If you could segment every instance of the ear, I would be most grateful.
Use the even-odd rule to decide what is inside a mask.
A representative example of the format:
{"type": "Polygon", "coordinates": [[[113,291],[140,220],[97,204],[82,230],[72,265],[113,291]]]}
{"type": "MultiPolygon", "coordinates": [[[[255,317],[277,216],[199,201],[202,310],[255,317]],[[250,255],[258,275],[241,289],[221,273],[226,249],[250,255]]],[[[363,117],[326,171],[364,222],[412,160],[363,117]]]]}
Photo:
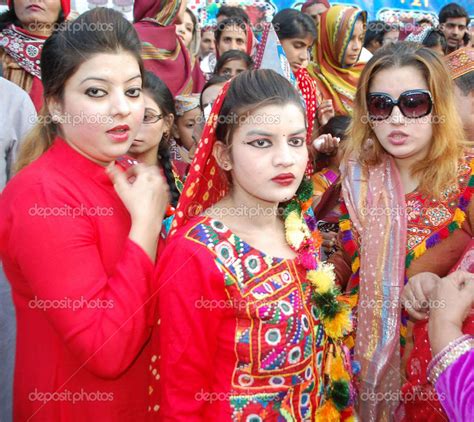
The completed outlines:
{"type": "Polygon", "coordinates": [[[172,125],[171,128],[170,133],[171,131],[172,136],[175,140],[179,140],[179,132],[177,127],[176,120],[174,120],[172,125]]]}
{"type": "Polygon", "coordinates": [[[173,127],[174,119],[174,115],[171,113],[164,117],[164,132],[171,132],[171,131],[173,127]]]}
{"type": "Polygon", "coordinates": [[[62,106],[60,102],[55,98],[51,98],[47,100],[46,101],[47,110],[51,116],[52,121],[55,123],[59,123],[61,119],[62,113],[62,106]]]}
{"type": "Polygon", "coordinates": [[[229,147],[221,141],[216,141],[213,149],[212,153],[217,162],[217,163],[221,169],[228,171],[232,169],[232,164],[229,147]]]}

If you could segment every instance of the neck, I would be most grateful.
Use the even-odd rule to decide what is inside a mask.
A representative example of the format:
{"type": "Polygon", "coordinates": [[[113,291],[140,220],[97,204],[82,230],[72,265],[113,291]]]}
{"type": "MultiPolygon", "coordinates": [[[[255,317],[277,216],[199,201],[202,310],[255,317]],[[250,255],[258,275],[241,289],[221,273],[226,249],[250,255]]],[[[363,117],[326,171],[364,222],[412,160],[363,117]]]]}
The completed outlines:
{"type": "Polygon", "coordinates": [[[405,194],[410,193],[418,187],[419,182],[418,178],[412,176],[412,168],[416,160],[406,159],[395,159],[395,163],[398,169],[405,194]]]}
{"type": "Polygon", "coordinates": [[[142,153],[134,154],[135,153],[130,153],[131,157],[132,156],[140,162],[147,165],[148,166],[154,166],[158,165],[158,146],[155,147],[142,153]]]}
{"type": "Polygon", "coordinates": [[[251,230],[255,229],[260,231],[268,229],[272,230],[281,225],[281,221],[278,217],[278,203],[274,203],[261,200],[250,195],[246,192],[240,189],[234,189],[228,197],[228,206],[237,210],[235,214],[239,221],[241,227],[245,226],[251,230]]]}
{"type": "Polygon", "coordinates": [[[52,33],[54,31],[52,31],[54,24],[51,24],[36,22],[26,25],[22,27],[31,34],[31,35],[43,37],[49,37],[52,33]]]}

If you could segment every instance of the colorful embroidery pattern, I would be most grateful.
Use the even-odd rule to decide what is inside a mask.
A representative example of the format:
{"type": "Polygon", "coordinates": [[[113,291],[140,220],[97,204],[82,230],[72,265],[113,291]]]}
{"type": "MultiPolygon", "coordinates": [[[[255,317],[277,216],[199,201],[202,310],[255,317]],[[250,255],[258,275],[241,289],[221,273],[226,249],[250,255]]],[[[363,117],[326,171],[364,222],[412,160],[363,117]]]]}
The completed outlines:
{"type": "Polygon", "coordinates": [[[224,275],[226,291],[235,305],[236,326],[235,341],[236,362],[232,380],[232,390],[230,401],[234,420],[306,420],[313,418],[322,394],[321,380],[317,376],[323,372],[323,349],[325,338],[322,331],[317,308],[311,302],[311,286],[306,281],[306,271],[290,260],[269,257],[254,249],[235,235],[220,222],[208,218],[200,221],[187,234],[187,238],[205,246],[215,255],[215,262],[224,275]]]}

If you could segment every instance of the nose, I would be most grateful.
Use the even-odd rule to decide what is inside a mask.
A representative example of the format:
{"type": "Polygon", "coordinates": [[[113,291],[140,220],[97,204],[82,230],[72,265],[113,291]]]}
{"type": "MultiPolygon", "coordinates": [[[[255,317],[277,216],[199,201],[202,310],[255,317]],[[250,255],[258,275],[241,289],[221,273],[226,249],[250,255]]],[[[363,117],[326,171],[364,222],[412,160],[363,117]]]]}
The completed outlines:
{"type": "Polygon", "coordinates": [[[238,49],[238,45],[236,40],[232,40],[231,44],[231,48],[232,50],[236,50],[238,49]]]}
{"type": "Polygon", "coordinates": [[[276,145],[273,162],[274,166],[279,167],[289,167],[295,164],[295,158],[293,154],[290,146],[288,145],[286,137],[277,145],[276,145]]]}
{"type": "Polygon", "coordinates": [[[299,53],[298,58],[299,56],[299,60],[303,62],[304,61],[307,59],[308,53],[307,55],[307,51],[306,49],[302,49],[299,53]]]}
{"type": "Polygon", "coordinates": [[[393,109],[391,114],[388,119],[390,123],[397,124],[405,124],[405,122],[404,117],[405,117],[397,105],[393,107],[393,109]]]}
{"type": "Polygon", "coordinates": [[[111,111],[112,115],[128,116],[131,112],[131,108],[130,106],[129,99],[121,89],[119,93],[118,91],[115,95],[111,96],[111,111]]]}
{"type": "Polygon", "coordinates": [[[362,45],[362,42],[358,39],[356,39],[353,44],[352,46],[352,50],[355,52],[360,50],[362,45]]]}

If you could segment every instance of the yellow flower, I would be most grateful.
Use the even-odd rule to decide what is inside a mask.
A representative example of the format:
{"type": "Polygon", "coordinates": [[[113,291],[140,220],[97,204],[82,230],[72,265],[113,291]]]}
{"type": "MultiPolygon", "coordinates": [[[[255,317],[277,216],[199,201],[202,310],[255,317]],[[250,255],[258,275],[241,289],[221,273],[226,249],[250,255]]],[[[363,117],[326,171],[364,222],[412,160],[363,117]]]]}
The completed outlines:
{"type": "Polygon", "coordinates": [[[340,422],[340,416],[339,412],[331,400],[327,400],[317,411],[315,421],[318,422],[340,422]]]}
{"type": "Polygon", "coordinates": [[[297,211],[290,212],[285,220],[286,238],[289,244],[296,250],[298,250],[305,238],[310,236],[309,230],[306,224],[303,219],[297,211]]]}
{"type": "Polygon", "coordinates": [[[325,332],[330,338],[334,339],[338,339],[344,337],[348,333],[352,331],[352,327],[351,312],[350,308],[345,304],[341,303],[341,307],[340,311],[336,314],[334,318],[323,318],[323,324],[325,332]]]}
{"type": "Polygon", "coordinates": [[[344,366],[344,363],[342,357],[342,353],[344,353],[340,350],[339,350],[335,357],[331,362],[331,366],[329,369],[329,373],[332,381],[341,380],[349,381],[350,379],[348,372],[344,366]]]}
{"type": "Polygon", "coordinates": [[[335,287],[335,279],[334,266],[331,264],[324,264],[319,261],[317,270],[308,271],[308,278],[315,289],[316,293],[321,294],[325,293],[331,290],[335,287]]]}

